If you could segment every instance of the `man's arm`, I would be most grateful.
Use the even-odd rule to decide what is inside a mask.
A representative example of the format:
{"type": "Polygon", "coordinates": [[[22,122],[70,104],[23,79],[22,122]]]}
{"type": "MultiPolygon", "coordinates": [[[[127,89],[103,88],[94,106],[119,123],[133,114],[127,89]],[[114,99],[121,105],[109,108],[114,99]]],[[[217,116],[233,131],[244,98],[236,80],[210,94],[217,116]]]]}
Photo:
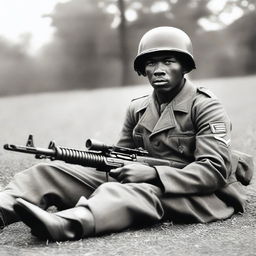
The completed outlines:
{"type": "Polygon", "coordinates": [[[135,148],[135,145],[133,139],[133,130],[136,124],[136,122],[131,112],[131,104],[127,109],[124,121],[117,145],[123,147],[131,148],[135,148]]]}
{"type": "Polygon", "coordinates": [[[195,161],[188,165],[183,169],[179,169],[171,167],[159,166],[155,166],[164,189],[164,192],[174,194],[204,194],[211,193],[222,187],[226,184],[231,171],[230,131],[231,127],[230,122],[222,106],[218,100],[201,96],[196,102],[193,107],[192,117],[196,128],[196,141],[194,155],[195,161]]]}
{"type": "MultiPolygon", "coordinates": [[[[210,193],[225,185],[230,174],[231,170],[231,152],[229,144],[231,127],[229,119],[224,109],[218,100],[203,95],[199,95],[193,107],[192,116],[196,130],[196,139],[194,157],[196,160],[182,169],[166,166],[154,166],[153,170],[147,170],[153,175],[155,180],[162,188],[164,192],[175,194],[205,194],[210,193]],[[214,132],[214,126],[216,129],[214,132]]],[[[133,140],[132,133],[134,128],[137,123],[133,114],[133,110],[130,105],[127,113],[118,145],[129,147],[135,147],[133,140]]],[[[134,165],[129,167],[129,172],[126,168],[127,175],[121,176],[126,178],[129,176],[129,180],[136,180],[136,182],[144,182],[141,179],[131,178],[131,175],[138,175],[134,165]]],[[[116,171],[121,171],[120,169],[116,171]]]]}

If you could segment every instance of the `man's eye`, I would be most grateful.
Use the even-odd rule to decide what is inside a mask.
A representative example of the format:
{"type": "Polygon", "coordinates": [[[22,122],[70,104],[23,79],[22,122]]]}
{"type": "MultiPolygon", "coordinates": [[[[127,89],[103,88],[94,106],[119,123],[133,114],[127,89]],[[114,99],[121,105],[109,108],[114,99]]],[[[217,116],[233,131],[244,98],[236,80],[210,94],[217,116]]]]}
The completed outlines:
{"type": "Polygon", "coordinates": [[[153,66],[154,64],[154,62],[150,61],[151,62],[147,62],[146,65],[147,66],[153,66]]]}
{"type": "Polygon", "coordinates": [[[168,59],[169,60],[165,60],[165,64],[168,65],[169,65],[174,62],[174,60],[168,59]]]}

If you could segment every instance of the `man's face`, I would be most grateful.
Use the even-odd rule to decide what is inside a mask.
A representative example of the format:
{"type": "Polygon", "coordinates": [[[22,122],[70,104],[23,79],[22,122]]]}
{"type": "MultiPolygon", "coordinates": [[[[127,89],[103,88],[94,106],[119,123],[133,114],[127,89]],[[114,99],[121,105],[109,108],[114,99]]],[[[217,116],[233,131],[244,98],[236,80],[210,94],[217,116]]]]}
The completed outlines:
{"type": "Polygon", "coordinates": [[[150,83],[157,93],[168,93],[172,91],[176,86],[180,85],[183,80],[184,73],[185,71],[180,62],[173,54],[169,53],[163,53],[159,52],[154,54],[153,54],[146,60],[145,65],[145,72],[148,79],[150,83]]]}

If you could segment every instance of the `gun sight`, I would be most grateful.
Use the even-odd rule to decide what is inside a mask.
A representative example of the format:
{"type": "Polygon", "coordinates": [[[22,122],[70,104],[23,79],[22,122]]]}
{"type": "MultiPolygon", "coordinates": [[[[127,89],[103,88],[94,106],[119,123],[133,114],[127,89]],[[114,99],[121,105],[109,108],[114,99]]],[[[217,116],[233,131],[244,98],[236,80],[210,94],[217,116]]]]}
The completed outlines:
{"type": "Polygon", "coordinates": [[[109,146],[103,143],[96,140],[87,139],[86,143],[85,143],[87,148],[90,150],[100,151],[104,153],[118,153],[131,155],[134,154],[141,156],[145,156],[149,154],[146,150],[142,149],[132,149],[124,147],[114,146],[109,146]]]}

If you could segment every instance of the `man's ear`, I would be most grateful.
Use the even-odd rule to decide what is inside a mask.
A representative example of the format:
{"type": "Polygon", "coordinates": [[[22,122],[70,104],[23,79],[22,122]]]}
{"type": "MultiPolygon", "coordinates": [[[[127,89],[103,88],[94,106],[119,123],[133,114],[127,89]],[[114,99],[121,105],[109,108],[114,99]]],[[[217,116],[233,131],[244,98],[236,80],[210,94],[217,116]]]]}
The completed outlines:
{"type": "Polygon", "coordinates": [[[182,69],[183,76],[184,75],[190,72],[189,69],[186,64],[183,63],[182,67],[183,71],[182,69]]]}

